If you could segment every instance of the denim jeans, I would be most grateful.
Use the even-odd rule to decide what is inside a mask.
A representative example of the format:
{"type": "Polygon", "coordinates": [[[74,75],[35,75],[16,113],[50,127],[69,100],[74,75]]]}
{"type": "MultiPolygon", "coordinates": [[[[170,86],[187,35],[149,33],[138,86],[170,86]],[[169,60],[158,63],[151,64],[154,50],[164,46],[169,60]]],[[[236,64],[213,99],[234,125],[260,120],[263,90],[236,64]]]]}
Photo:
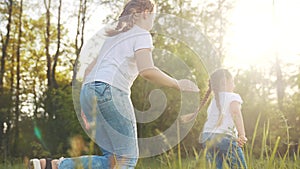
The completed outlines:
{"type": "Polygon", "coordinates": [[[84,129],[91,138],[101,149],[103,156],[83,156],[75,158],[65,158],[59,165],[59,169],[72,169],[76,166],[81,166],[85,169],[91,168],[92,169],[106,169],[111,168],[111,164],[112,160],[116,160],[117,168],[124,169],[131,169],[135,167],[138,157],[138,149],[137,136],[136,121],[133,106],[130,97],[130,95],[108,84],[101,82],[94,82],[85,84],[81,90],[80,97],[80,102],[84,119],[82,121],[88,124],[83,125],[84,129]]]}
{"type": "Polygon", "coordinates": [[[207,149],[206,157],[210,164],[212,164],[214,160],[215,161],[216,167],[218,169],[222,169],[223,163],[225,161],[231,169],[247,169],[247,167],[245,159],[244,154],[241,147],[239,147],[237,141],[231,136],[225,134],[211,133],[202,133],[201,140],[203,147],[207,149]]]}

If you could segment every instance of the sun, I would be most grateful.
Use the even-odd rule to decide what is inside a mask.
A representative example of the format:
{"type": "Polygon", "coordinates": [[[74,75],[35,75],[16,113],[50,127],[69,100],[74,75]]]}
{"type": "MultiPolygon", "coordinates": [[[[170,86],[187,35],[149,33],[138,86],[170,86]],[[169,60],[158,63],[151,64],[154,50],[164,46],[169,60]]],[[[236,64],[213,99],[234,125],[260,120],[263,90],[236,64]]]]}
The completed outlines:
{"type": "Polygon", "coordinates": [[[275,0],[273,5],[273,1],[266,1],[254,0],[250,1],[242,0],[237,0],[229,20],[232,24],[232,26],[228,28],[224,41],[226,49],[225,65],[230,67],[247,68],[251,66],[260,67],[264,67],[268,66],[278,57],[285,61],[294,62],[295,60],[299,60],[300,49],[298,44],[300,44],[300,34],[298,30],[300,29],[300,23],[296,22],[296,18],[300,18],[300,13],[298,9],[300,8],[300,2],[291,0],[275,0]]]}

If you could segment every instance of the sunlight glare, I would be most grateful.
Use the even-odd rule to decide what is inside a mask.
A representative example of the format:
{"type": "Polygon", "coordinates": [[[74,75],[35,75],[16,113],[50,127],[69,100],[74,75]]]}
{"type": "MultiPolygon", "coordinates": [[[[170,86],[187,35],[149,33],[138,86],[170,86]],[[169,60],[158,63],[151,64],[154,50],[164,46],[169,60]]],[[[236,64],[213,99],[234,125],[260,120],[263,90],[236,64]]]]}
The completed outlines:
{"type": "Polygon", "coordinates": [[[298,30],[300,29],[300,23],[295,21],[300,17],[300,12],[296,9],[300,7],[300,3],[292,0],[284,1],[275,0],[275,7],[272,1],[264,1],[254,0],[252,1],[240,0],[236,2],[236,6],[233,10],[230,20],[233,24],[227,31],[224,42],[227,50],[225,61],[225,65],[231,67],[247,68],[247,67],[252,66],[263,67],[269,65],[278,57],[285,61],[295,63],[295,61],[300,61],[300,56],[299,43],[300,35],[298,30]]]}

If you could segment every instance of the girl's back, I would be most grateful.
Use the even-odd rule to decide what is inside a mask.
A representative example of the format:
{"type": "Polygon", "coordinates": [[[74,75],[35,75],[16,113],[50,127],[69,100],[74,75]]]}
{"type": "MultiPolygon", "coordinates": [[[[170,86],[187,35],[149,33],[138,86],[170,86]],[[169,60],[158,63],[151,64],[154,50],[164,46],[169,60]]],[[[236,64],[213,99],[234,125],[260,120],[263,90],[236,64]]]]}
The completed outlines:
{"type": "Polygon", "coordinates": [[[210,104],[207,110],[207,120],[204,126],[203,132],[218,133],[228,134],[234,137],[237,137],[237,133],[234,121],[233,122],[232,116],[230,110],[230,104],[234,101],[236,101],[242,104],[242,100],[239,94],[234,93],[230,92],[220,92],[219,95],[220,104],[222,109],[223,117],[222,123],[218,126],[219,112],[215,98],[212,99],[210,104]]]}

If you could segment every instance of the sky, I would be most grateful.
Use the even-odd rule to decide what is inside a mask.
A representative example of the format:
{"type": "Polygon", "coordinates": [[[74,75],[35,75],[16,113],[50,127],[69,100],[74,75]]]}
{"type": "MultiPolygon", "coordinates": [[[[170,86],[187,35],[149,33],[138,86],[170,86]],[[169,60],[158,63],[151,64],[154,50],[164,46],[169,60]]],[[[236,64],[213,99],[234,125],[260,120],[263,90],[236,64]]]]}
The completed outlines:
{"type": "Polygon", "coordinates": [[[232,24],[227,30],[224,42],[227,47],[227,51],[224,65],[230,67],[248,68],[249,66],[264,67],[274,62],[277,56],[282,63],[289,63],[300,64],[300,24],[299,20],[300,16],[300,0],[275,0],[273,7],[273,0],[236,0],[236,6],[233,10],[229,18],[232,24]]]}
{"type": "MultiPolygon", "coordinates": [[[[239,69],[246,69],[250,67],[265,67],[274,62],[277,56],[282,63],[300,63],[300,24],[299,20],[300,16],[300,0],[236,0],[234,8],[230,11],[228,19],[231,25],[226,29],[226,33],[224,39],[224,43],[226,50],[224,64],[225,67],[239,69]]],[[[91,17],[87,25],[87,31],[86,36],[88,40],[96,32],[100,25],[99,21],[102,20],[109,11],[101,6],[99,6],[98,9],[94,9],[95,13],[91,17]]],[[[197,4],[197,0],[194,0],[194,4],[197,4]]]]}

